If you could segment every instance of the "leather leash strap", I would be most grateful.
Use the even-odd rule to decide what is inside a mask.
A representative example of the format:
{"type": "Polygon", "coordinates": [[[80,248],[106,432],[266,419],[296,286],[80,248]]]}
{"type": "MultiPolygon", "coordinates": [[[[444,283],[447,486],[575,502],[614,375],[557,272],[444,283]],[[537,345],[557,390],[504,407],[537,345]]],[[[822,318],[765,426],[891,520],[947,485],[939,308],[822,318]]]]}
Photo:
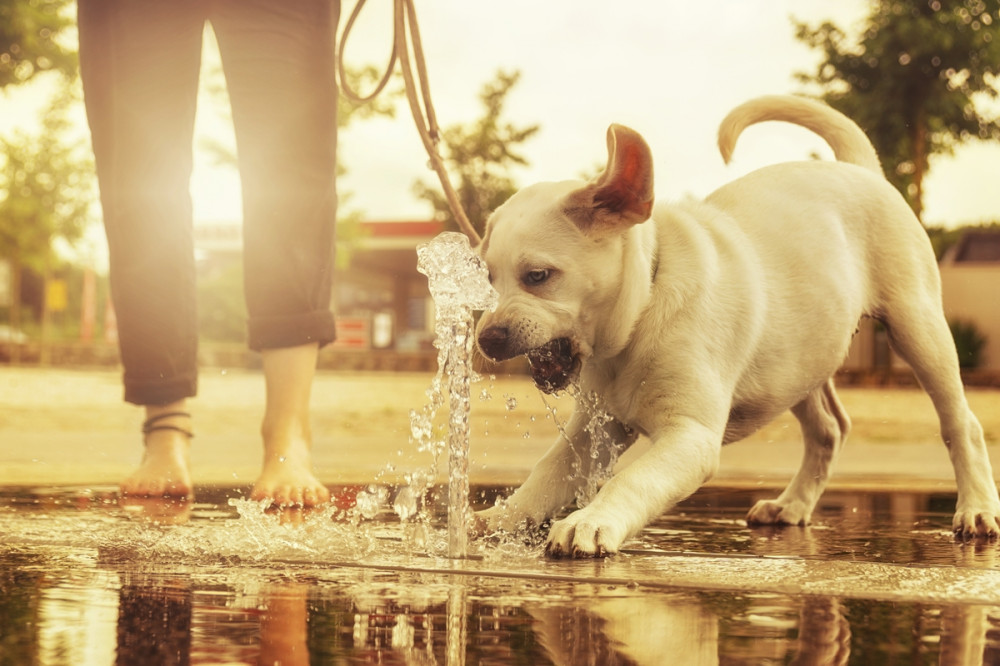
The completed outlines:
{"type": "Polygon", "coordinates": [[[392,49],[386,70],[373,92],[363,97],[349,85],[345,72],[344,55],[348,38],[355,22],[367,0],[358,0],[348,20],[341,37],[337,59],[341,91],[354,103],[365,103],[375,98],[386,87],[398,60],[404,81],[405,89],[411,112],[417,129],[430,160],[430,164],[438,176],[450,208],[461,231],[469,237],[471,246],[476,247],[481,239],[466,215],[452,186],[443,161],[438,152],[437,147],[440,140],[440,131],[431,99],[425,61],[419,33],[413,0],[393,0],[394,18],[394,31],[392,49]],[[412,69],[415,63],[417,76],[416,80],[412,69]],[[413,56],[412,64],[410,58],[411,45],[413,56]],[[419,95],[417,89],[417,80],[419,80],[419,95]]]}

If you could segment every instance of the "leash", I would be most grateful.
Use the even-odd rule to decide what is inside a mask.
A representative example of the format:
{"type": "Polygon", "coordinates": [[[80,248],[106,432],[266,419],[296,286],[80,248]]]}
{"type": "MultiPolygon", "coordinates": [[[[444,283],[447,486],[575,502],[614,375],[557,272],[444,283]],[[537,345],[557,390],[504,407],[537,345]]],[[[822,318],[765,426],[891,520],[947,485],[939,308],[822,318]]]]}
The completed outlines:
{"type": "Polygon", "coordinates": [[[350,100],[358,104],[368,103],[384,90],[398,62],[403,76],[406,94],[413,119],[433,168],[440,181],[450,208],[461,231],[468,236],[472,247],[478,246],[481,239],[465,213],[451,184],[444,163],[437,150],[440,139],[440,131],[431,99],[425,61],[417,23],[413,0],[393,0],[394,12],[394,30],[391,54],[384,74],[371,94],[362,96],[349,86],[345,72],[344,55],[350,31],[367,0],[358,0],[342,33],[337,58],[341,90],[350,100]],[[419,84],[419,96],[410,58],[411,45],[419,84]]]}

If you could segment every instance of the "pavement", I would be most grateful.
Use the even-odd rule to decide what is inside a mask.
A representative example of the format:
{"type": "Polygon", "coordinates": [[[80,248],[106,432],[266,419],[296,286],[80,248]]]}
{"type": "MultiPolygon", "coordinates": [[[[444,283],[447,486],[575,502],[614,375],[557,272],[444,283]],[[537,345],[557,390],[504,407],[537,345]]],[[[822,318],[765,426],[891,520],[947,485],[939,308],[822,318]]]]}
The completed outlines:
{"type": "MultiPolygon", "coordinates": [[[[0,486],[115,486],[141,458],[140,409],[122,403],[119,371],[0,366],[0,486]]],[[[432,375],[421,373],[319,373],[313,392],[314,470],[329,485],[400,481],[413,472],[435,469],[443,480],[448,461],[417,450],[409,441],[409,412],[426,406],[432,375]]],[[[951,491],[956,487],[947,451],[938,438],[936,417],[925,394],[909,389],[846,389],[839,393],[854,421],[851,436],[836,466],[830,487],[951,491]]],[[[473,386],[471,425],[470,481],[478,485],[517,485],[553,440],[572,409],[571,398],[541,396],[526,376],[486,378],[473,386]]],[[[196,433],[191,456],[194,483],[204,485],[251,486],[259,470],[261,451],[257,429],[263,409],[263,379],[258,371],[217,369],[203,371],[198,398],[192,401],[196,433]]],[[[733,487],[783,487],[797,469],[802,449],[794,419],[786,414],[751,438],[723,448],[720,470],[710,484],[733,487]]],[[[1000,390],[969,390],[969,400],[986,429],[989,456],[995,471],[1000,469],[1000,390]]],[[[621,465],[634,460],[649,443],[641,440],[622,457],[621,465]]]]}
{"type": "MultiPolygon", "coordinates": [[[[445,558],[441,540],[418,538],[423,532],[377,522],[358,524],[290,512],[289,522],[305,519],[309,529],[290,530],[281,516],[243,511],[236,530],[214,520],[234,509],[204,500],[169,514],[103,501],[141,457],[141,410],[122,404],[119,372],[115,371],[0,367],[0,489],[23,502],[0,512],[0,556],[10,552],[0,579],[0,598],[33,611],[15,640],[42,655],[54,635],[72,663],[89,663],[83,655],[110,655],[131,644],[210,655],[228,663],[281,658],[326,645],[357,661],[407,661],[422,654],[443,663],[491,655],[500,661],[576,663],[582,655],[617,654],[634,663],[661,663],[668,654],[678,663],[843,662],[884,663],[901,654],[938,654],[946,663],[990,663],[1000,582],[996,548],[953,541],[940,514],[926,522],[928,504],[900,492],[885,505],[858,493],[827,494],[823,523],[814,529],[776,531],[733,528],[743,510],[676,512],[662,517],[612,559],[547,560],[536,545],[488,542],[473,558],[445,558]],[[163,621],[179,608],[191,616],[180,633],[163,621]],[[232,642],[260,619],[260,643],[232,642]],[[184,529],[161,529],[176,518],[184,529]]],[[[392,482],[432,465],[432,456],[409,443],[409,413],[427,405],[431,374],[319,373],[313,392],[314,469],[328,485],[392,482]]],[[[956,485],[928,398],[914,390],[842,389],[840,395],[855,424],[830,485],[834,488],[951,492],[956,485]]],[[[473,385],[470,472],[472,484],[513,485],[523,480],[572,410],[571,398],[542,397],[525,377],[497,377],[473,385]]],[[[215,368],[202,373],[199,397],[191,403],[196,432],[191,459],[195,484],[249,488],[259,470],[261,450],[257,429],[263,409],[263,379],[259,372],[215,368]]],[[[786,414],[746,440],[726,447],[713,485],[771,490],[785,485],[797,468],[802,451],[795,420],[786,414]]],[[[985,427],[993,470],[1000,469],[1000,391],[969,391],[970,403],[985,427]]],[[[639,441],[620,463],[633,461],[649,443],[639,441]]]]}

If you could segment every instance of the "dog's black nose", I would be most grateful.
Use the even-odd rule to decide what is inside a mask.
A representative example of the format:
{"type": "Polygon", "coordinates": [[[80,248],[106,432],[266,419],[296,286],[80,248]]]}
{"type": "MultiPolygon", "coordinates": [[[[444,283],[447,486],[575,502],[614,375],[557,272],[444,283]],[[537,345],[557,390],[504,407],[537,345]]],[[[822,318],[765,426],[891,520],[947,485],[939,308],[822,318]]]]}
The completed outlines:
{"type": "Polygon", "coordinates": [[[478,339],[478,344],[482,352],[492,360],[497,361],[505,360],[509,355],[507,351],[509,340],[509,331],[506,327],[494,326],[487,328],[480,332],[478,339]]]}

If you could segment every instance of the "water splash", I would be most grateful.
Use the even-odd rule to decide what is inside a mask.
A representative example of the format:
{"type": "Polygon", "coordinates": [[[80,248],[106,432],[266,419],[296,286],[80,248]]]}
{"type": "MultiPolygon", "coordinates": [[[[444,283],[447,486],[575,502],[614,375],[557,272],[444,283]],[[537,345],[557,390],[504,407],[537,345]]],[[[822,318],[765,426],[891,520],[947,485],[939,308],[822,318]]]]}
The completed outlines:
{"type": "Polygon", "coordinates": [[[436,307],[435,344],[438,350],[438,371],[428,392],[429,403],[421,412],[411,411],[411,439],[419,450],[430,450],[436,458],[445,445],[434,437],[433,418],[444,402],[443,377],[448,378],[449,420],[447,445],[449,454],[448,555],[454,558],[466,557],[469,513],[469,483],[468,476],[470,389],[474,374],[471,367],[473,335],[473,310],[491,310],[496,307],[498,295],[489,282],[487,269],[481,258],[473,252],[465,235],[453,232],[445,232],[418,247],[418,270],[428,277],[429,288],[436,307]]]}
{"type": "Polygon", "coordinates": [[[358,492],[355,499],[355,508],[362,518],[372,520],[379,514],[381,507],[385,504],[388,497],[388,489],[383,486],[370,485],[369,487],[358,492]]]}
{"type": "MultiPolygon", "coordinates": [[[[584,428],[584,434],[589,441],[589,445],[582,456],[578,447],[572,448],[577,456],[572,466],[572,475],[567,481],[578,483],[574,501],[578,509],[588,505],[600,490],[601,484],[611,476],[619,458],[626,446],[609,432],[609,428],[623,427],[628,433],[627,427],[617,422],[604,405],[599,395],[594,391],[586,392],[575,381],[565,388],[566,393],[575,400],[574,412],[578,410],[588,415],[587,423],[584,428]],[[583,455],[589,459],[584,460],[583,455]]],[[[571,437],[564,425],[558,417],[556,407],[548,402],[542,392],[542,401],[561,435],[567,439],[571,437]]]]}

